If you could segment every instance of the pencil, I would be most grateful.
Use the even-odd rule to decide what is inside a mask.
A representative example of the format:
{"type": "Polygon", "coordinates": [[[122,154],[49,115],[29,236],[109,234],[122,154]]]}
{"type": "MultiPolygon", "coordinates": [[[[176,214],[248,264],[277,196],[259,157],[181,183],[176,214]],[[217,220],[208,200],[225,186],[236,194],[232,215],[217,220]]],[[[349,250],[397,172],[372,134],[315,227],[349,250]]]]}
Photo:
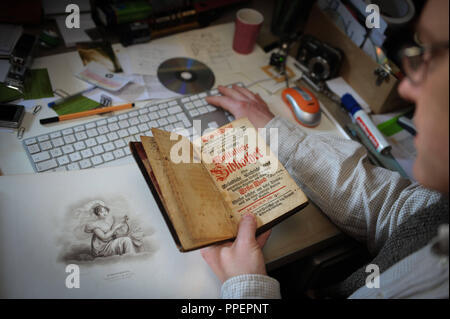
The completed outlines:
{"type": "Polygon", "coordinates": [[[57,122],[74,119],[105,113],[128,109],[133,107],[136,105],[133,103],[130,103],[126,104],[116,106],[104,107],[103,107],[90,110],[81,112],[74,113],[70,114],[62,115],[55,117],[47,118],[39,120],[41,124],[47,124],[57,122]]]}

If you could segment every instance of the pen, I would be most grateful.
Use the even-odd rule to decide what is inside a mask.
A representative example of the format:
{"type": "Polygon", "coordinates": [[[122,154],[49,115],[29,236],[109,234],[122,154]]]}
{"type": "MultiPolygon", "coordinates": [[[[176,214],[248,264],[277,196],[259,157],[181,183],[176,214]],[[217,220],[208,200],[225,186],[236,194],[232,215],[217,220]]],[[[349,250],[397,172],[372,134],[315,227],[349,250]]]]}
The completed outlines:
{"type": "Polygon", "coordinates": [[[359,126],[374,146],[376,150],[380,153],[387,153],[391,150],[391,145],[387,141],[382,134],[375,125],[367,114],[363,111],[361,107],[351,94],[347,93],[342,96],[341,101],[343,106],[351,115],[353,119],[359,126]]]}
{"type": "Polygon", "coordinates": [[[49,118],[41,119],[40,122],[42,124],[46,124],[68,120],[99,114],[104,113],[111,112],[128,109],[133,107],[136,105],[133,103],[128,103],[130,104],[125,104],[116,106],[104,107],[90,110],[86,111],[63,115],[58,116],[49,118]]]}

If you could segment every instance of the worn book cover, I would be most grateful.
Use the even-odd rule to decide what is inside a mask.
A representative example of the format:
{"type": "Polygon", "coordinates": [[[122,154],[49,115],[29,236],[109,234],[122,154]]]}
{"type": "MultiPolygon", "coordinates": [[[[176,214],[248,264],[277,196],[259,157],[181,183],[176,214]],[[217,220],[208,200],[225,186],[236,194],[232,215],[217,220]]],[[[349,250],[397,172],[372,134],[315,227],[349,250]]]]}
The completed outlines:
{"type": "Polygon", "coordinates": [[[180,251],[188,251],[236,238],[240,217],[246,213],[253,213],[256,217],[258,226],[257,234],[261,233],[308,205],[307,198],[249,121],[245,118],[234,121],[191,142],[185,136],[152,128],[153,137],[141,136],[141,142],[129,143],[132,153],[157,202],[172,235],[180,251]]]}

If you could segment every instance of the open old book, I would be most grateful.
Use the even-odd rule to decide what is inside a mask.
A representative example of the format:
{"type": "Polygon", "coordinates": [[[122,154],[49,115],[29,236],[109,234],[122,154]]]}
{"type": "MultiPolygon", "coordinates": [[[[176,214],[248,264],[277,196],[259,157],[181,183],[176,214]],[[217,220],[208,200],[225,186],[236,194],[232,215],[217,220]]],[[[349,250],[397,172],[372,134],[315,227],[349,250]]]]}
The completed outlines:
{"type": "Polygon", "coordinates": [[[235,238],[237,234],[239,221],[242,215],[248,212],[255,214],[258,226],[257,234],[264,232],[289,216],[305,207],[308,203],[307,198],[254,128],[247,119],[239,119],[207,134],[191,143],[186,137],[154,128],[152,129],[153,137],[141,136],[141,142],[131,142],[130,147],[133,155],[158,204],[173,237],[180,251],[188,251],[235,238]]]}

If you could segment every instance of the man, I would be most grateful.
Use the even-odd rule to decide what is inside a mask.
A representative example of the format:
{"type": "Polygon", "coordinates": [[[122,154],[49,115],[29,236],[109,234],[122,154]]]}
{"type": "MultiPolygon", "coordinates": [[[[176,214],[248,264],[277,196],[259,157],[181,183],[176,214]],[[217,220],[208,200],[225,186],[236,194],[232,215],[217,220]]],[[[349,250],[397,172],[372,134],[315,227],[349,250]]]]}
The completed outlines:
{"type": "MultiPolygon", "coordinates": [[[[333,136],[307,135],[297,126],[283,119],[273,116],[266,104],[258,95],[239,87],[219,89],[223,96],[207,98],[209,103],[220,106],[234,114],[235,118],[246,117],[257,127],[278,128],[280,141],[278,155],[280,160],[309,198],[317,204],[338,227],[358,240],[366,242],[369,250],[376,256],[372,263],[380,268],[380,287],[371,289],[364,284],[367,274],[362,268],[336,287],[334,293],[352,298],[448,298],[448,222],[449,164],[449,2],[445,0],[430,0],[425,7],[419,23],[418,34],[422,46],[405,50],[404,65],[407,76],[399,86],[401,96],[416,103],[416,113],[414,119],[418,132],[415,142],[418,154],[414,166],[414,176],[420,184],[401,178],[397,173],[373,166],[368,161],[366,151],[357,143],[333,136]]],[[[269,232],[255,238],[256,223],[251,214],[242,218],[236,240],[232,243],[202,249],[202,255],[223,284],[221,297],[228,298],[260,297],[275,298],[280,297],[279,284],[276,280],[267,276],[261,248],[268,238],[269,232]]]]}

